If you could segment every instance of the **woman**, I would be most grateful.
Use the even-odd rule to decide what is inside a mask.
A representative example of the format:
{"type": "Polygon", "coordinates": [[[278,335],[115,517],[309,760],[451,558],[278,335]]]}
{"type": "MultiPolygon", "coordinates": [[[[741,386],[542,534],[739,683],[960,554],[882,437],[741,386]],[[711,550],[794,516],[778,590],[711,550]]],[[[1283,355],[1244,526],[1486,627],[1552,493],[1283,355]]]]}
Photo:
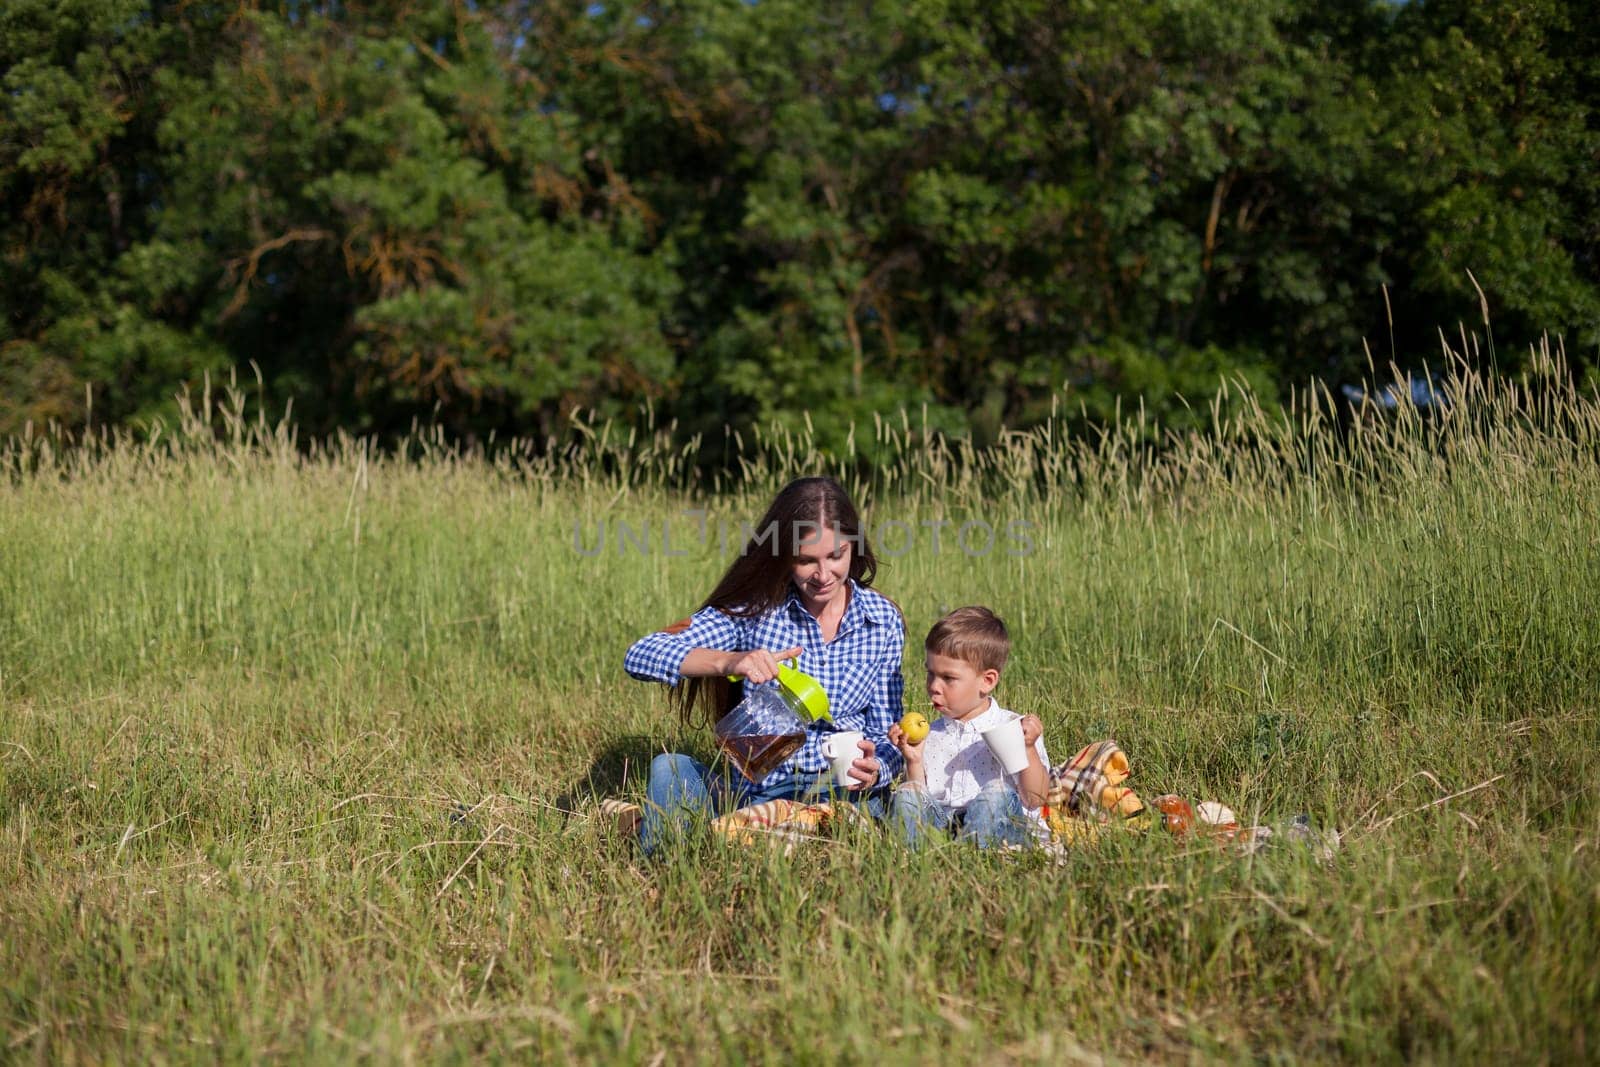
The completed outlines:
{"type": "Polygon", "coordinates": [[[833,722],[811,723],[801,749],[760,781],[750,782],[732,767],[715,771],[683,754],[663,754],[653,760],[639,839],[646,854],[654,850],[666,834],[680,833],[690,820],[773,799],[815,797],[830,790],[829,762],[822,752],[823,739],[834,730],[856,730],[866,735],[851,769],[853,798],[881,818],[885,789],[902,764],[899,752],[887,739],[888,728],[900,717],[903,692],[901,664],[905,627],[897,606],[870,588],[877,566],[856,510],[843,488],[831,478],[804,478],[791,483],[778,493],[749,541],[702,606],[690,619],[640,639],[627,652],[624,668],[636,679],[668,683],[686,725],[699,704],[714,722],[739,702],[740,694],[727,679],[739,675],[749,686],[772,682],[780,661],[798,657],[798,669],[817,679],[827,693],[833,722]]]}

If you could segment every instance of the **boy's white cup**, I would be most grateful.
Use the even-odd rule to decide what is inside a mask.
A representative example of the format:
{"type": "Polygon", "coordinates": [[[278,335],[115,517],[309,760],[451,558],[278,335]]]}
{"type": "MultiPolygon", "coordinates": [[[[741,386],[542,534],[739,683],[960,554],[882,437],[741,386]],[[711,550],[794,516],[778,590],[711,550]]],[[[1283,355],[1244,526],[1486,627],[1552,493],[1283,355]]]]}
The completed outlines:
{"type": "Polygon", "coordinates": [[[995,757],[999,760],[1007,774],[1016,774],[1026,769],[1028,762],[1028,747],[1024,739],[1020,717],[984,731],[981,736],[995,757]]]}
{"type": "Polygon", "coordinates": [[[839,731],[827,735],[823,740],[821,746],[822,753],[830,762],[834,783],[837,787],[846,788],[855,783],[850,774],[851,766],[862,754],[858,745],[866,736],[858,731],[839,731]]]}

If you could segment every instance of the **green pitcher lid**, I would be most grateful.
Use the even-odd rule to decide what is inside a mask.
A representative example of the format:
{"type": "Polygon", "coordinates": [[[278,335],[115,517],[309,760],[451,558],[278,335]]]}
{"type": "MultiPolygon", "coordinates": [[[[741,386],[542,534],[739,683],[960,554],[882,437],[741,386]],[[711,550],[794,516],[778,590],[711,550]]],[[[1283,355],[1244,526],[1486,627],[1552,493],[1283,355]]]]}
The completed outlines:
{"type": "Polygon", "coordinates": [[[778,680],[791,707],[803,718],[812,721],[832,721],[826,692],[817,680],[792,666],[779,664],[778,680]]]}
{"type": "MultiPolygon", "coordinates": [[[[785,663],[780,663],[777,679],[783,700],[802,721],[820,721],[833,722],[826,692],[816,679],[798,670],[794,665],[798,661],[791,659],[785,663]]],[[[729,681],[741,681],[740,675],[728,675],[729,681]]]]}

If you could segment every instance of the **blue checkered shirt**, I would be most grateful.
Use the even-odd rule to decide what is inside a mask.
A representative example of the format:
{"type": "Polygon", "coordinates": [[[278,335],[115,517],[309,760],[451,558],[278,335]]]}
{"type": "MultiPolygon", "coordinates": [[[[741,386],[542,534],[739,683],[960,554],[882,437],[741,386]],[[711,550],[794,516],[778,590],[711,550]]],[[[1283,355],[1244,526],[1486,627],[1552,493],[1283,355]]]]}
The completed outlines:
{"type": "Polygon", "coordinates": [[[828,695],[833,723],[811,723],[802,749],[759,783],[763,791],[780,789],[800,773],[819,774],[829,765],[821,750],[822,739],[833,730],[859,730],[874,744],[881,767],[878,786],[886,786],[903,767],[900,752],[887,741],[887,730],[902,714],[903,691],[902,656],[906,627],[899,611],[887,598],[850,580],[850,600],[833,641],[824,642],[818,621],[806,610],[792,585],[788,599],[764,616],[740,620],[708,606],[693,615],[688,628],[678,633],[657,632],[635,641],[626,654],[624,667],[633,678],[677,685],[683,660],[695,647],[730,651],[803,649],[797,667],[818,680],[828,695]]]}

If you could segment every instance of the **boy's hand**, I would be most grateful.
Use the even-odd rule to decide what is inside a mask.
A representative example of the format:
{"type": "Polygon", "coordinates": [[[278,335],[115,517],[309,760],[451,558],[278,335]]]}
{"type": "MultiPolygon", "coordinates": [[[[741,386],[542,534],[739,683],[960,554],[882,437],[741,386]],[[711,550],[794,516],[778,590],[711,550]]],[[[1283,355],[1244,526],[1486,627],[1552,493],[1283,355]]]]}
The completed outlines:
{"type": "Polygon", "coordinates": [[[923,760],[923,755],[926,738],[915,743],[910,742],[897,722],[890,726],[887,736],[888,740],[899,750],[908,766],[920,766],[923,760]]]}
{"type": "Polygon", "coordinates": [[[1025,744],[1031,749],[1042,735],[1042,722],[1037,716],[1029,714],[1021,717],[1021,725],[1025,744]]]}

